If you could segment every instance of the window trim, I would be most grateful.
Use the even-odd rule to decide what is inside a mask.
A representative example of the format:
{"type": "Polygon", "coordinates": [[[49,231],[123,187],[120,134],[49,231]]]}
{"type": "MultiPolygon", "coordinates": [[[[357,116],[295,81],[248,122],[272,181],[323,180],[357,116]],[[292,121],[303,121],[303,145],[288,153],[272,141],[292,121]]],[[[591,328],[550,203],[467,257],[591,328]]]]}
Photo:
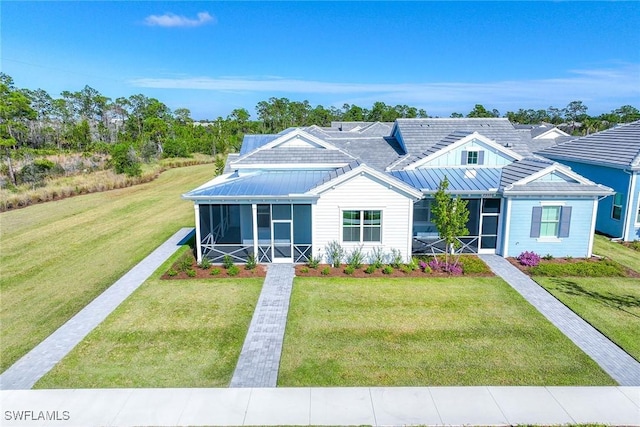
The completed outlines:
{"type": "Polygon", "coordinates": [[[624,193],[618,192],[616,192],[613,196],[612,202],[611,219],[620,221],[621,219],[622,221],[622,215],[624,203],[624,193]],[[616,204],[616,199],[618,195],[620,195],[620,199],[619,204],[616,204]],[[618,218],[615,217],[616,208],[618,208],[618,218]]]}
{"type": "Polygon", "coordinates": [[[354,208],[345,208],[340,210],[341,232],[341,242],[347,244],[375,244],[382,243],[383,212],[383,209],[379,208],[367,208],[360,209],[354,208]],[[353,225],[344,225],[344,212],[359,212],[359,223],[357,226],[353,225]],[[379,225],[365,225],[365,212],[379,212],[379,225]],[[371,229],[378,228],[380,237],[379,240],[364,240],[364,232],[365,228],[371,229]],[[359,240],[345,240],[344,235],[345,227],[350,228],[358,228],[359,240]]]}
{"type": "MultiPolygon", "coordinates": [[[[565,206],[564,202],[553,203],[549,202],[540,202],[540,205],[532,207],[531,225],[529,237],[536,238],[538,242],[560,242],[564,239],[570,237],[570,233],[572,214],[572,206],[565,206]],[[542,220],[544,209],[554,207],[555,208],[559,208],[559,215],[556,236],[542,236],[542,220]]],[[[550,221],[544,221],[547,223],[550,221]]]]}

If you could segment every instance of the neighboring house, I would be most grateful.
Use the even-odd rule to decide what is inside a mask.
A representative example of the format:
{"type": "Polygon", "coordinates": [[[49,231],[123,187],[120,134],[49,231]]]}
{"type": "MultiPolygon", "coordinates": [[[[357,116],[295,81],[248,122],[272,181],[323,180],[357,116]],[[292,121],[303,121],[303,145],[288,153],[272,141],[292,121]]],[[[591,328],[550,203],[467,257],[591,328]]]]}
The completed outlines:
{"type": "Polygon", "coordinates": [[[194,202],[198,261],[205,256],[218,263],[226,254],[241,262],[253,253],[258,262],[305,262],[311,255],[324,257],[326,245],[335,240],[348,251],[360,247],[369,254],[375,248],[400,251],[406,261],[414,254],[442,253],[445,248],[431,217],[431,202],[440,182],[447,176],[450,183],[449,192],[468,201],[470,213],[468,236],[459,237],[461,253],[495,253],[505,256],[516,256],[526,250],[557,256],[590,257],[598,198],[611,194],[611,190],[594,183],[559,164],[532,154],[521,132],[515,129],[507,119],[399,119],[392,123],[340,123],[328,128],[312,127],[289,129],[274,135],[246,135],[239,156],[230,157],[224,174],[182,196],[194,202]]]}
{"type": "Polygon", "coordinates": [[[543,156],[560,161],[582,175],[612,188],[616,193],[599,201],[596,225],[596,231],[627,241],[640,240],[640,120],[631,123],[579,138],[550,147],[539,152],[543,156]]]}

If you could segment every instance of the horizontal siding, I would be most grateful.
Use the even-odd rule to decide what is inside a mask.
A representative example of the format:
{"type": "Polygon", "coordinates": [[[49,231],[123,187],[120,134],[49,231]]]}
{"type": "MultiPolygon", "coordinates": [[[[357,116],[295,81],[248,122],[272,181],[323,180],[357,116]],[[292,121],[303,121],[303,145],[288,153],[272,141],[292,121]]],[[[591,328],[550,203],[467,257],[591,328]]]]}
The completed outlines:
{"type": "Polygon", "coordinates": [[[486,145],[474,139],[463,145],[436,158],[424,165],[429,167],[462,166],[461,159],[461,153],[464,151],[479,149],[484,151],[484,161],[482,166],[504,166],[509,164],[513,161],[505,156],[493,148],[486,145]]]}
{"type": "Polygon", "coordinates": [[[353,242],[342,242],[342,222],[341,211],[347,209],[382,210],[382,243],[367,242],[363,244],[364,251],[369,252],[374,246],[382,246],[388,253],[393,248],[400,250],[406,259],[410,258],[409,248],[411,236],[411,224],[410,217],[412,210],[412,201],[385,185],[366,176],[360,175],[349,180],[322,194],[314,208],[314,256],[320,255],[324,257],[324,249],[329,242],[337,240],[348,252],[361,245],[353,242]]]}
{"type": "Polygon", "coordinates": [[[559,242],[542,242],[530,237],[530,232],[533,207],[541,207],[540,200],[518,199],[511,199],[510,227],[508,241],[508,253],[503,256],[515,257],[525,251],[533,251],[542,256],[550,254],[556,257],[570,256],[575,257],[586,257],[590,251],[589,244],[591,233],[591,224],[593,209],[593,200],[589,199],[559,200],[554,199],[553,202],[564,203],[564,206],[572,206],[572,212],[569,237],[561,238],[559,242]]]}
{"type": "MultiPolygon", "coordinates": [[[[560,162],[572,168],[572,170],[596,183],[604,185],[613,189],[614,191],[623,193],[628,197],[630,175],[619,169],[610,168],[573,162],[567,162],[564,161],[560,162]]],[[[624,217],[619,220],[611,218],[614,196],[609,196],[599,201],[596,223],[596,231],[615,237],[622,237],[624,222],[624,217]]],[[[623,207],[623,215],[627,208],[625,200],[623,207]]]]}

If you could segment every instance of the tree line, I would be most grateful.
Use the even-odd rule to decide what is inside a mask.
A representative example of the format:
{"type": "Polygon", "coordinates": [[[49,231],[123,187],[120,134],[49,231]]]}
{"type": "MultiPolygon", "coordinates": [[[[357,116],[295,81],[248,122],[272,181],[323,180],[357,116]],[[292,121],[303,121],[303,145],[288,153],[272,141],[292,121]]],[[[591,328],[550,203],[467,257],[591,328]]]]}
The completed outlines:
{"type": "MultiPolygon", "coordinates": [[[[56,98],[42,89],[17,88],[11,76],[0,72],[0,147],[5,163],[0,170],[15,186],[17,182],[11,161],[29,154],[53,151],[67,151],[111,154],[118,172],[137,173],[136,163],[162,157],[183,157],[198,153],[214,155],[237,151],[245,133],[277,133],[289,127],[314,125],[329,126],[332,121],[373,121],[391,122],[399,118],[423,118],[430,117],[424,109],[406,105],[391,106],[377,101],[369,109],[350,103],[339,107],[312,106],[309,102],[272,97],[255,105],[257,117],[254,121],[246,108],[233,109],[227,116],[209,120],[193,121],[190,110],[184,108],[170,109],[160,100],[139,94],[111,99],[88,85],[78,91],[64,91],[56,98]]],[[[640,111],[629,104],[599,116],[589,116],[587,106],[580,101],[572,101],[565,108],[523,109],[507,112],[502,116],[517,124],[534,124],[545,122],[561,125],[572,134],[593,133],[615,125],[640,119],[640,111]]],[[[466,115],[454,111],[450,117],[502,117],[496,109],[490,110],[477,103],[466,115]]]]}

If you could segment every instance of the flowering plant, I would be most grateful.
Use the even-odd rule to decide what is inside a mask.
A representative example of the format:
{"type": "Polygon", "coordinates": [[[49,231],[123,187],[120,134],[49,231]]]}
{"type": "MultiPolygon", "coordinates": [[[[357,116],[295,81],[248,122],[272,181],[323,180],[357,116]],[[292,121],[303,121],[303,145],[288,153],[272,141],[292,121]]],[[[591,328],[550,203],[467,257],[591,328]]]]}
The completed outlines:
{"type": "Polygon", "coordinates": [[[537,254],[533,252],[525,251],[520,254],[517,258],[521,265],[530,267],[534,267],[538,265],[541,261],[541,257],[537,254]]]}

